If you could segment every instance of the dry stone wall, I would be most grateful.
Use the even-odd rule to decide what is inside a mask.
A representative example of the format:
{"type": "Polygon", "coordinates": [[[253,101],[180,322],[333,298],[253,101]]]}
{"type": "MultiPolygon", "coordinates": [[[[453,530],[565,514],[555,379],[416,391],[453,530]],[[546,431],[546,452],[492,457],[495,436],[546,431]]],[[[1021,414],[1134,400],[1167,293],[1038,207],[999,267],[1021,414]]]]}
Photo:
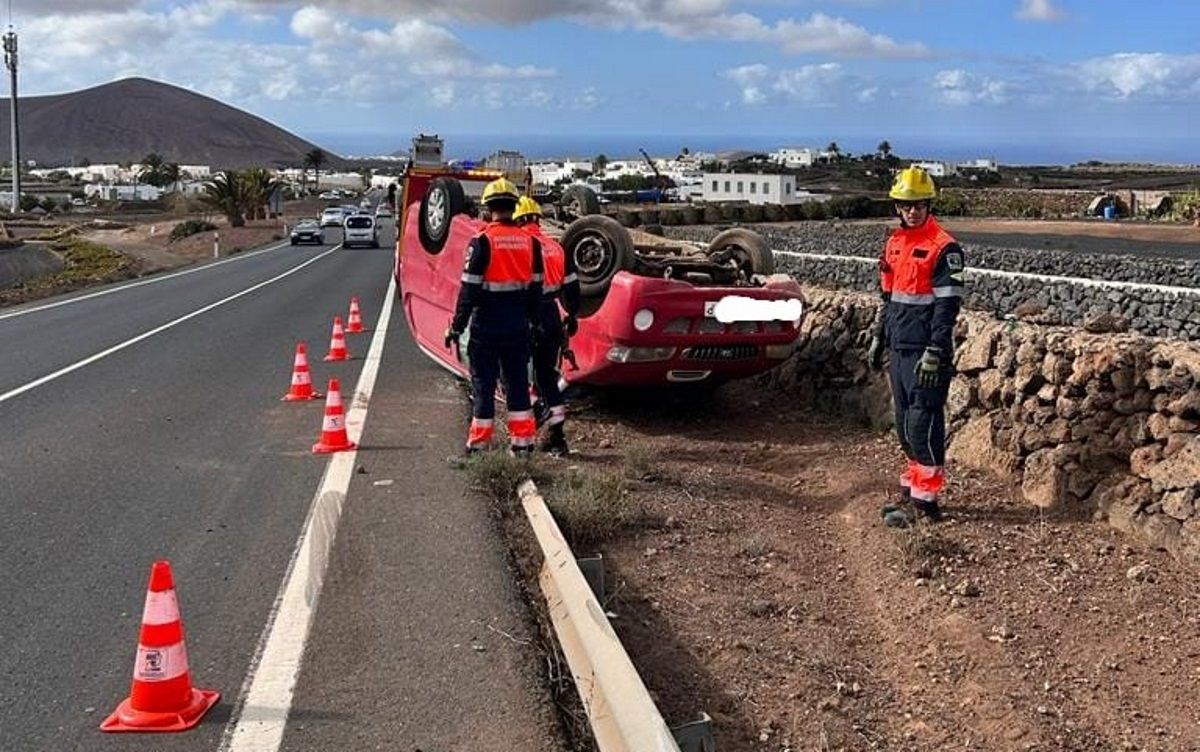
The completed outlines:
{"type": "MultiPolygon", "coordinates": [[[[1002,321],[968,310],[959,321],[955,376],[947,407],[951,436],[951,461],[1010,477],[1026,501],[1039,506],[1103,516],[1115,527],[1200,565],[1200,346],[1131,334],[1096,334],[1020,321],[1002,321]]],[[[889,391],[885,378],[864,366],[866,335],[879,302],[873,294],[806,288],[809,306],[796,355],[767,378],[809,402],[836,401],[881,423],[890,421],[889,391]]]]}
{"type": "MultiPolygon", "coordinates": [[[[1095,331],[1130,331],[1150,336],[1200,340],[1200,290],[1165,290],[1137,285],[1200,288],[1200,262],[1102,253],[1084,254],[1071,252],[978,246],[971,244],[966,247],[969,271],[967,307],[1000,316],[1014,315],[1040,324],[1086,327],[1095,331]],[[1052,276],[1094,280],[1096,284],[1047,279],[1052,276]],[[1109,282],[1135,284],[1113,286],[1109,282]]],[[[812,223],[792,228],[755,227],[779,253],[776,258],[777,268],[806,283],[866,291],[877,290],[879,272],[872,261],[879,253],[888,228],[882,225],[831,223],[812,223]]],[[[717,232],[712,228],[670,228],[669,236],[705,243],[717,232]]]]}

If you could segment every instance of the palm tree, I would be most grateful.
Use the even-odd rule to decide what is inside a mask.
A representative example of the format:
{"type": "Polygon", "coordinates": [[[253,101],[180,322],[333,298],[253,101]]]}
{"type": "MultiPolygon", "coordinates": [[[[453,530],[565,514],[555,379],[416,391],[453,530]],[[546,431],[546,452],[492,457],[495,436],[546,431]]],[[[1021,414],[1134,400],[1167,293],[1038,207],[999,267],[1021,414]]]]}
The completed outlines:
{"type": "Polygon", "coordinates": [[[840,161],[841,155],[841,151],[836,141],[831,141],[826,147],[825,151],[831,155],[831,161],[840,161]]]}
{"type": "Polygon", "coordinates": [[[242,174],[235,170],[227,170],[216,175],[205,184],[204,193],[201,197],[202,202],[225,216],[232,227],[240,227],[245,225],[245,212],[248,204],[245,182],[242,174]]]}
{"type": "Polygon", "coordinates": [[[318,148],[304,154],[305,168],[312,168],[314,171],[314,190],[319,191],[319,177],[320,169],[326,161],[327,157],[324,151],[318,148]]]}
{"type": "Polygon", "coordinates": [[[251,220],[267,217],[267,206],[272,195],[280,183],[269,171],[263,168],[251,168],[240,172],[239,177],[242,184],[245,201],[245,210],[251,220]]]}
{"type": "Polygon", "coordinates": [[[162,187],[168,183],[164,178],[164,171],[165,163],[162,157],[156,153],[150,153],[141,159],[141,168],[137,175],[137,180],[156,187],[162,187]]]}
{"type": "Polygon", "coordinates": [[[163,181],[163,186],[170,186],[172,192],[178,191],[182,173],[180,166],[176,163],[167,163],[162,166],[161,177],[163,181]]]}
{"type": "Polygon", "coordinates": [[[877,147],[877,152],[882,159],[887,160],[892,152],[892,148],[890,144],[887,140],[882,140],[877,147]]]}

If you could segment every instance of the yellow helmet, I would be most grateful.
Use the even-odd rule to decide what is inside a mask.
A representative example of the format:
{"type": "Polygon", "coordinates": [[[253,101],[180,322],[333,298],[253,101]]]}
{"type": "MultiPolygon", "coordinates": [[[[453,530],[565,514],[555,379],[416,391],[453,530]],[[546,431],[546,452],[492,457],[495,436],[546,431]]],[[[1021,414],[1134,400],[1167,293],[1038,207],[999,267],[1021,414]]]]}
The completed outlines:
{"type": "Polygon", "coordinates": [[[911,166],[898,173],[889,194],[890,198],[900,201],[912,201],[931,200],[936,196],[936,190],[933,180],[923,168],[911,166]]]}
{"type": "Polygon", "coordinates": [[[541,208],[535,200],[528,196],[523,196],[518,201],[516,209],[512,217],[514,221],[518,221],[524,218],[529,219],[536,217],[541,217],[543,213],[541,208]]]}
{"type": "Polygon", "coordinates": [[[514,184],[506,178],[502,177],[489,182],[485,187],[482,194],[482,203],[486,205],[494,201],[501,200],[509,200],[515,203],[519,198],[519,194],[518,190],[514,184]]]}

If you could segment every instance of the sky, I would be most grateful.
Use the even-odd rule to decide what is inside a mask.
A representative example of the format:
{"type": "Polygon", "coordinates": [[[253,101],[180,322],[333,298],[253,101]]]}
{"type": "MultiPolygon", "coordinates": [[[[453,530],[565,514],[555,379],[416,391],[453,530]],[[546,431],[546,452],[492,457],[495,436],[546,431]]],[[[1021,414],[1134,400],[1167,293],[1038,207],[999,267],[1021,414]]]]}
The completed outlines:
{"type": "Polygon", "coordinates": [[[930,158],[995,157],[1007,162],[1068,163],[1088,158],[1200,163],[1200,44],[1200,3],[1188,0],[640,0],[227,0],[11,0],[11,20],[21,40],[21,96],[65,92],[135,75],[179,85],[243,108],[339,153],[381,153],[403,148],[417,131],[446,136],[448,152],[521,147],[532,157],[653,146],[656,154],[668,149],[839,145],[848,152],[872,151],[885,138],[900,155],[930,158]]]}

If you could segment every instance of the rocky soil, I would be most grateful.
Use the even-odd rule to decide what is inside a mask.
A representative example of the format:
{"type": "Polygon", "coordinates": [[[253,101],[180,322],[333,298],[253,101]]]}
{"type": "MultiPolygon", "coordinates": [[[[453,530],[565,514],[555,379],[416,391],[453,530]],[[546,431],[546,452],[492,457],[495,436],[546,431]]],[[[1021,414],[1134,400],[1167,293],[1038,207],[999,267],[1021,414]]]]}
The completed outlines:
{"type": "Polygon", "coordinates": [[[878,513],[902,461],[892,436],[852,427],[844,419],[806,411],[796,398],[749,381],[723,387],[714,399],[683,403],[658,396],[577,404],[569,430],[575,450],[568,463],[587,471],[621,472],[628,480],[628,498],[650,521],[601,546],[610,572],[610,607],[616,627],[670,723],[679,724],[706,710],[715,720],[718,750],[1200,750],[1200,605],[1192,573],[1165,554],[1145,549],[1103,523],[1057,515],[1017,500],[1017,488],[952,464],[946,502],[952,517],[942,525],[898,532],[882,527],[878,513]]]}

